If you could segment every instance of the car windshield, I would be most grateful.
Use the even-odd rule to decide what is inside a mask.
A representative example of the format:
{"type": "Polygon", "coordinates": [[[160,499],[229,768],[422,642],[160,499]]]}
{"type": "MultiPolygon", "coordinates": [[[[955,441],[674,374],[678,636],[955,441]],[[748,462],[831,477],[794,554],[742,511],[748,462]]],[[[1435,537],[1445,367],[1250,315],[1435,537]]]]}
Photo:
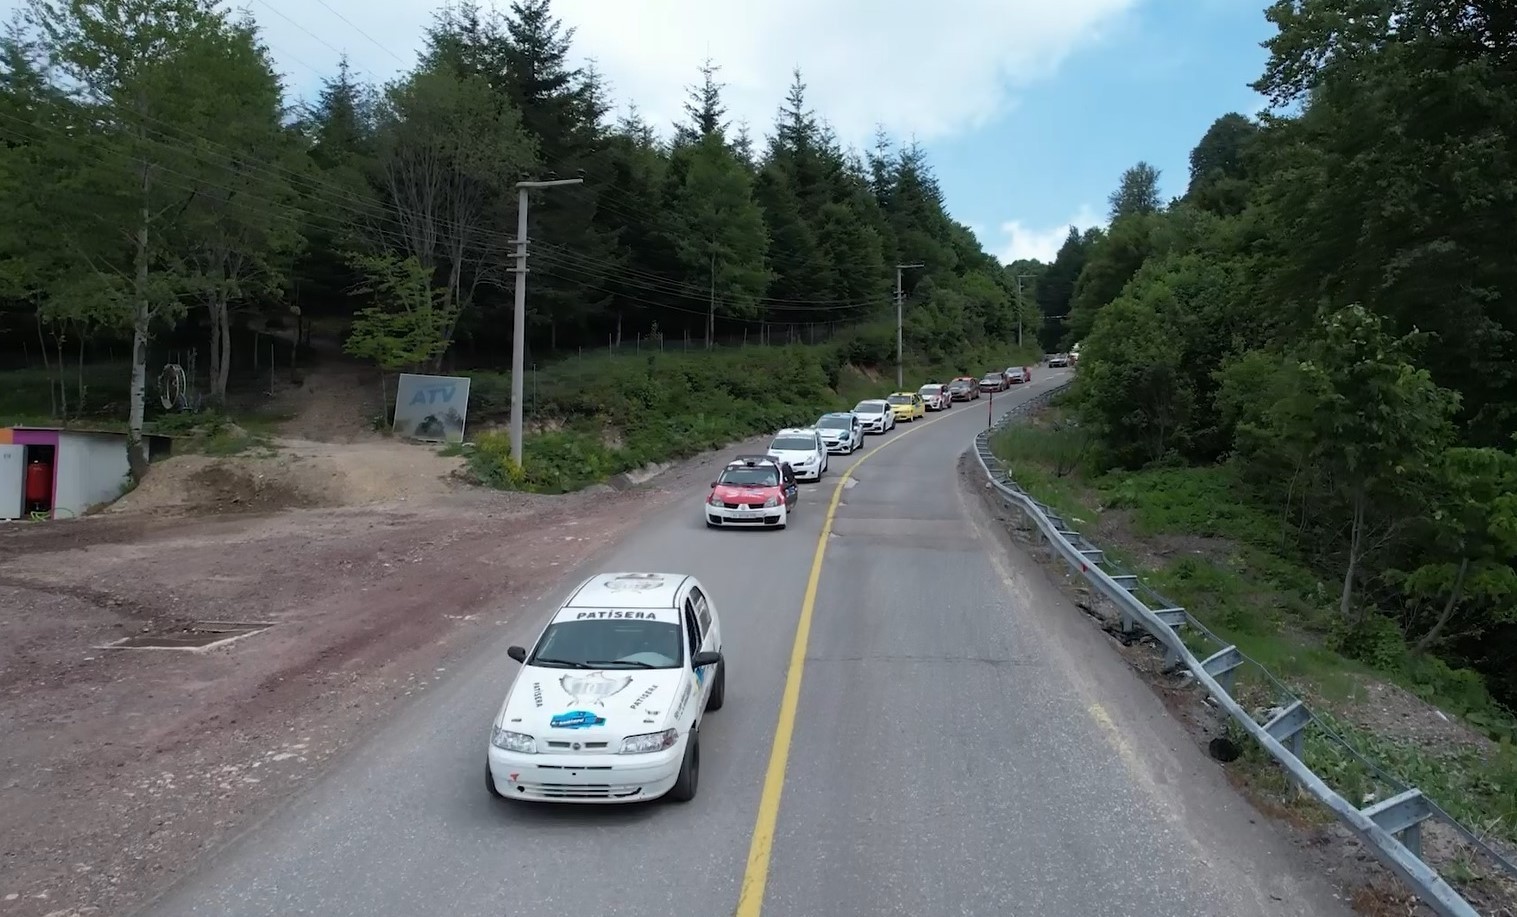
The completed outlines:
{"type": "Polygon", "coordinates": [[[911,400],[910,396],[902,395],[892,395],[887,399],[888,403],[895,405],[910,404],[911,400]]]}
{"type": "Polygon", "coordinates": [[[622,668],[633,669],[655,668],[659,669],[678,668],[683,662],[682,633],[678,624],[646,619],[598,619],[556,622],[547,628],[528,664],[547,668],[598,669],[622,668]]]}
{"type": "Polygon", "coordinates": [[[846,415],[828,415],[819,419],[817,426],[821,428],[830,429],[849,429],[852,425],[852,418],[846,415]]]}
{"type": "Polygon", "coordinates": [[[740,466],[726,468],[718,479],[719,483],[731,485],[770,487],[778,486],[779,478],[778,469],[772,466],[740,466]]]}
{"type": "Polygon", "coordinates": [[[927,396],[937,394],[943,387],[939,385],[928,385],[922,387],[919,391],[919,395],[927,396]]]}
{"type": "Polygon", "coordinates": [[[875,402],[866,401],[858,404],[854,409],[854,413],[873,414],[881,413],[886,409],[884,403],[875,401],[875,402]]]}
{"type": "Polygon", "coordinates": [[[777,437],[769,447],[771,451],[812,451],[816,449],[816,443],[813,439],[799,436],[777,437]]]}
{"type": "Polygon", "coordinates": [[[981,381],[984,382],[991,382],[998,381],[1000,377],[998,374],[991,374],[984,377],[981,381]]]}
{"type": "Polygon", "coordinates": [[[954,382],[949,386],[950,390],[959,390],[967,387],[969,383],[962,380],[954,382]]]}

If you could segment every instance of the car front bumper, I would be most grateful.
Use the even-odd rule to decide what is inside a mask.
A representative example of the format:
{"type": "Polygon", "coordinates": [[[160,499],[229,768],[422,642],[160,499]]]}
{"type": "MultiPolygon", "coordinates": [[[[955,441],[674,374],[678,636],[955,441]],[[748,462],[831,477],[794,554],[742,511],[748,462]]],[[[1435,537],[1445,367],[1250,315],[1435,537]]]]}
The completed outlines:
{"type": "Polygon", "coordinates": [[[819,461],[817,464],[805,467],[797,465],[792,465],[792,469],[797,479],[803,481],[819,481],[821,476],[821,467],[819,461]]]}
{"type": "Polygon", "coordinates": [[[882,415],[879,419],[873,420],[866,420],[862,422],[863,429],[865,433],[884,433],[887,421],[882,415]]]}
{"type": "Polygon", "coordinates": [[[615,804],[651,800],[666,795],[677,781],[688,738],[686,733],[670,749],[646,755],[599,754],[595,755],[568,755],[520,754],[488,746],[488,759],[491,778],[497,790],[507,798],[538,802],[565,802],[599,804],[615,804]]]}
{"type": "Polygon", "coordinates": [[[736,506],[715,506],[708,502],[704,508],[707,522],[712,525],[725,526],[777,526],[787,522],[788,508],[783,504],[773,507],[762,507],[751,509],[742,508],[744,504],[736,506]]]}
{"type": "Polygon", "coordinates": [[[846,454],[853,445],[851,440],[838,439],[840,440],[823,440],[829,454],[846,454]]]}

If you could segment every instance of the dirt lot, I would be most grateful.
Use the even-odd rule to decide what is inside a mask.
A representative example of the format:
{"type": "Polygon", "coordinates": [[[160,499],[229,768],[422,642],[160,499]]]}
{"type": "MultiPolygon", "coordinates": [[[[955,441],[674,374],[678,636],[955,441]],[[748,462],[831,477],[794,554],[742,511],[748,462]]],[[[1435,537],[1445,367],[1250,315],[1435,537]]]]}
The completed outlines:
{"type": "Polygon", "coordinates": [[[322,443],[282,440],[278,458],[182,456],[157,466],[143,486],[103,514],[78,521],[0,526],[0,759],[0,911],[22,917],[122,914],[193,867],[196,858],[303,783],[395,704],[426,689],[476,638],[510,622],[575,564],[623,536],[639,519],[710,476],[713,458],[683,463],[643,486],[616,493],[606,487],[555,499],[469,488],[450,476],[457,463],[425,447],[386,442],[322,443]],[[183,628],[196,620],[274,622],[269,629],[203,652],[101,649],[116,639],[183,628]]]}
{"type": "MultiPolygon", "coordinates": [[[[1291,823],[1299,842],[1322,873],[1334,878],[1358,912],[1371,917],[1433,917],[1434,912],[1415,898],[1358,840],[1326,811],[1292,795],[1277,795],[1276,787],[1257,784],[1236,768],[1228,767],[1230,779],[1261,813],[1291,823]]],[[[964,455],[959,468],[963,486],[981,495],[991,513],[1006,527],[1008,543],[1033,554],[1090,617],[1114,639],[1122,656],[1142,675],[1202,745],[1224,734],[1224,719],[1187,677],[1165,674],[1161,647],[1149,637],[1130,644],[1120,637],[1120,616],[1116,608],[1089,587],[1085,579],[1035,545],[1034,533],[1020,512],[1007,508],[993,490],[987,488],[983,471],[971,454],[964,455]]],[[[1517,917],[1517,884],[1471,850],[1451,828],[1430,821],[1423,826],[1423,856],[1446,876],[1459,876],[1459,891],[1485,917],[1517,917]]],[[[1398,687],[1372,682],[1354,712],[1358,724],[1383,730],[1382,734],[1434,744],[1464,744],[1487,741],[1398,687]]],[[[1172,551],[1202,550],[1205,546],[1193,544],[1140,545],[1129,540],[1120,546],[1147,563],[1172,551]]],[[[1097,526],[1090,536],[1098,545],[1115,543],[1109,526],[1097,526]]]]}

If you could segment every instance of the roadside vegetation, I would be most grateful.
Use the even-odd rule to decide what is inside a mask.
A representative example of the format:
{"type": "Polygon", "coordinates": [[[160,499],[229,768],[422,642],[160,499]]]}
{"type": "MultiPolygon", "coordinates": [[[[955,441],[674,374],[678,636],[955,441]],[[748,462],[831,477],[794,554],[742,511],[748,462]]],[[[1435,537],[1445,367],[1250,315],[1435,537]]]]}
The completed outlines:
{"type": "MultiPolygon", "coordinates": [[[[905,340],[914,388],[931,368],[977,373],[1032,354],[1039,322],[1034,300],[1017,289],[1039,266],[997,263],[967,227],[951,219],[923,151],[880,136],[867,152],[844,148],[809,104],[801,72],[762,138],[727,118],[715,61],[695,72],[686,115],[677,125],[649,125],[635,111],[617,120],[608,87],[594,68],[576,69],[571,39],[546,0],[523,0],[499,11],[468,3],[440,11],[425,36],[419,65],[387,86],[368,86],[341,62],[315,100],[288,99],[254,22],[208,0],[144,0],[128,23],[81,4],[34,0],[0,43],[0,206],[0,348],[31,368],[23,381],[0,402],[0,418],[125,427],[143,475],[142,433],[196,430],[212,451],[258,444],[260,394],[347,360],[372,368],[375,392],[392,396],[399,371],[471,375],[471,465],[487,483],[549,491],[567,490],[638,465],[680,456],[894,388],[896,269],[905,298],[905,340]],[[531,203],[525,470],[499,464],[511,450],[495,424],[508,410],[513,305],[511,263],[519,177],[571,176],[583,170],[584,184],[543,190],[531,203]],[[157,410],[162,368],[182,365],[194,395],[190,418],[157,410]],[[876,368],[887,378],[880,387],[862,384],[876,368]]],[[[388,429],[391,405],[372,411],[372,429],[388,429]]]]}
{"type": "MultiPolygon", "coordinates": [[[[1337,719],[1354,744],[1483,833],[1517,841],[1517,569],[1517,388],[1511,372],[1517,266],[1509,254],[1517,194],[1503,172],[1517,134],[1517,99],[1498,88],[1499,39],[1422,0],[1375,0],[1343,30],[1336,3],[1276,4],[1268,14],[1280,29],[1258,87],[1279,110],[1261,122],[1233,113],[1218,119],[1193,150],[1187,192],[1165,205],[1154,168],[1141,163],[1122,176],[1105,230],[1073,231],[1037,289],[1045,314],[1068,316],[1042,329],[1046,348],[1082,343],[1077,382],[1030,426],[1000,435],[994,446],[1026,488],[1083,522],[1076,526],[1337,719]],[[1449,723],[1385,686],[1400,688],[1460,722],[1449,723]]],[[[1345,793],[1361,788],[1367,776],[1318,747],[1313,762],[1345,793]]]]}

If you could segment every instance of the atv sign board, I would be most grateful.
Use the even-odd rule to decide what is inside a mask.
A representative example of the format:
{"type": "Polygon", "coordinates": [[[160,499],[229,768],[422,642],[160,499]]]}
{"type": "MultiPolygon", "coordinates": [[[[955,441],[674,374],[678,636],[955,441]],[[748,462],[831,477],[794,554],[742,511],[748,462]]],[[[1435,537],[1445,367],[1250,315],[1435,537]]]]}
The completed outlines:
{"type": "Polygon", "coordinates": [[[394,416],[393,430],[395,434],[415,440],[434,442],[461,443],[463,438],[470,384],[470,378],[402,373],[399,380],[394,416]]]}

